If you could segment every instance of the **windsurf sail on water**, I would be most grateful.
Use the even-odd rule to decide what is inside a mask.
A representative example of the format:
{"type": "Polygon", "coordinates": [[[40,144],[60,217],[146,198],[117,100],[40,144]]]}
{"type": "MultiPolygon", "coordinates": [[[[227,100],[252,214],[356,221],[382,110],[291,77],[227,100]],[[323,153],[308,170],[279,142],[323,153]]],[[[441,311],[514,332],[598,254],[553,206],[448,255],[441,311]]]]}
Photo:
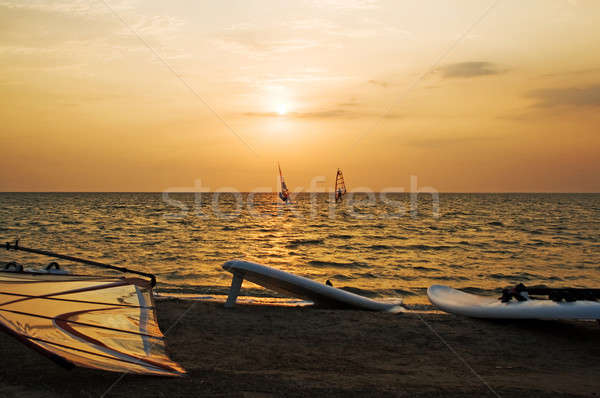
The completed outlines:
{"type": "Polygon", "coordinates": [[[343,197],[346,193],[346,188],[343,175],[341,170],[338,167],[336,175],[335,190],[335,201],[338,202],[342,201],[343,197]]]}
{"type": "Polygon", "coordinates": [[[288,202],[289,200],[289,191],[283,177],[280,165],[278,162],[278,166],[280,178],[281,190],[279,194],[280,199],[284,202],[288,202]]]}
{"type": "MultiPolygon", "coordinates": [[[[111,371],[166,376],[183,376],[186,372],[182,367],[168,357],[163,336],[157,323],[152,292],[153,281],[135,277],[110,277],[28,272],[15,267],[16,271],[0,270],[0,329],[12,335],[23,343],[66,367],[78,366],[111,371]]],[[[9,249],[22,249],[17,245],[6,244],[9,249]]]]}

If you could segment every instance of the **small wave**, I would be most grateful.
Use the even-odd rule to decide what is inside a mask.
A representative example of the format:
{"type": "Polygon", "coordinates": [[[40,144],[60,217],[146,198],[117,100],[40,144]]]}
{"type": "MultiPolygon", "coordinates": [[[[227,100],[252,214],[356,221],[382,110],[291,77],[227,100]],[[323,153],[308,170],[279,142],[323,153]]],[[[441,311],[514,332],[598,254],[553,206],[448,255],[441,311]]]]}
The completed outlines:
{"type": "Polygon", "coordinates": [[[364,273],[359,273],[355,274],[357,277],[369,279],[377,279],[380,277],[370,272],[366,272],[364,273]]]}
{"type": "Polygon", "coordinates": [[[372,245],[368,246],[369,249],[374,250],[389,250],[393,249],[393,247],[388,245],[384,245],[378,244],[380,245],[372,245]]]}
{"type": "Polygon", "coordinates": [[[524,245],[529,246],[533,246],[537,247],[541,246],[545,246],[549,244],[548,242],[537,240],[529,242],[528,242],[524,245]]]}
{"type": "MultiPolygon", "coordinates": [[[[489,278],[500,280],[506,280],[518,282],[519,281],[526,280],[528,281],[534,279],[541,279],[540,276],[528,273],[524,272],[526,273],[512,274],[496,273],[487,275],[488,279],[489,278]]],[[[486,277],[486,275],[479,275],[482,277],[486,277]]]]}
{"type": "MultiPolygon", "coordinates": [[[[412,296],[416,295],[416,293],[408,290],[400,289],[392,289],[392,291],[394,295],[407,296],[412,296]]],[[[386,296],[388,295],[387,293],[386,296]]]]}
{"type": "Polygon", "coordinates": [[[486,223],[491,226],[497,226],[502,227],[505,225],[502,222],[498,221],[494,221],[486,223]]]}
{"type": "Polygon", "coordinates": [[[335,274],[330,277],[330,279],[336,280],[341,281],[339,280],[346,281],[352,280],[356,278],[354,278],[350,276],[341,274],[335,274]]]}
{"type": "Polygon", "coordinates": [[[171,272],[173,273],[169,273],[161,274],[160,277],[169,280],[176,280],[195,279],[199,279],[204,278],[207,276],[205,274],[193,273],[187,273],[171,272]]]}
{"type": "Polygon", "coordinates": [[[63,220],[60,222],[64,225],[80,225],[84,223],[82,221],[74,220],[63,220]]]}
{"type": "Polygon", "coordinates": [[[351,239],[352,237],[352,235],[340,234],[331,234],[327,237],[329,238],[336,239],[351,239]]]}
{"type": "Polygon", "coordinates": [[[519,242],[517,241],[510,241],[498,239],[495,239],[494,242],[499,244],[508,245],[512,245],[519,244],[519,242]]]}
{"type": "Polygon", "coordinates": [[[362,268],[368,266],[364,263],[360,262],[338,262],[328,261],[312,260],[308,262],[308,265],[321,268],[327,267],[340,268],[362,268]]]}
{"type": "Polygon", "coordinates": [[[440,272],[440,270],[436,268],[432,268],[420,266],[415,266],[417,267],[413,267],[413,270],[416,270],[426,272],[440,272]]]}
{"type": "Polygon", "coordinates": [[[304,245],[320,245],[324,243],[324,239],[296,239],[291,241],[290,241],[287,247],[292,248],[293,248],[304,245]]]}
{"type": "Polygon", "coordinates": [[[350,287],[346,286],[344,287],[338,287],[342,290],[346,291],[366,297],[370,297],[372,298],[377,296],[377,293],[370,290],[362,289],[354,287],[350,287]]]}
{"type": "Polygon", "coordinates": [[[430,279],[448,281],[465,281],[470,279],[465,277],[459,276],[452,276],[442,275],[440,276],[431,276],[429,277],[430,279]]]}
{"type": "Polygon", "coordinates": [[[405,236],[391,235],[386,237],[388,238],[386,239],[406,240],[410,239],[409,238],[405,236]]]}
{"type": "Polygon", "coordinates": [[[471,214],[460,211],[452,211],[454,212],[449,212],[444,214],[444,217],[449,216],[470,216],[471,214]]]}
{"type": "MultiPolygon", "coordinates": [[[[160,294],[166,294],[170,293],[183,294],[208,295],[229,295],[229,286],[206,286],[174,285],[162,283],[159,283],[156,291],[160,294]]],[[[252,290],[255,290],[264,294],[267,291],[263,289],[252,289],[244,288],[245,293],[252,290]]]]}
{"type": "Polygon", "coordinates": [[[419,244],[415,245],[412,245],[400,246],[397,248],[412,250],[446,250],[455,248],[455,246],[441,245],[428,245],[419,244]]]}
{"type": "Polygon", "coordinates": [[[520,228],[521,231],[524,232],[536,235],[540,235],[544,234],[544,231],[540,229],[534,229],[520,228]]]}
{"type": "Polygon", "coordinates": [[[399,275],[394,278],[397,279],[405,281],[413,281],[417,280],[421,278],[420,276],[412,275],[399,275]]]}
{"type": "Polygon", "coordinates": [[[140,229],[140,232],[144,234],[159,234],[168,231],[168,228],[160,227],[144,227],[140,229]]]}

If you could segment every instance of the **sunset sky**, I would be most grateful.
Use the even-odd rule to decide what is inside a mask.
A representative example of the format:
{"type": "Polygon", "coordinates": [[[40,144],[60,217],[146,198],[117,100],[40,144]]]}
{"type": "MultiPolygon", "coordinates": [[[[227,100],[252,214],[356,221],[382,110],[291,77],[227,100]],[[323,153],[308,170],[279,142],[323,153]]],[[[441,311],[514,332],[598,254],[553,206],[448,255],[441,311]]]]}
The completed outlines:
{"type": "Polygon", "coordinates": [[[411,174],[418,177],[419,186],[430,186],[442,192],[600,192],[600,2],[593,0],[473,0],[435,1],[373,0],[223,1],[91,0],[0,0],[0,117],[0,191],[157,191],[194,186],[195,179],[211,189],[276,189],[276,161],[280,161],[290,188],[308,188],[313,177],[324,176],[320,189],[333,185],[336,169],[343,169],[349,188],[409,188],[411,174]]]}

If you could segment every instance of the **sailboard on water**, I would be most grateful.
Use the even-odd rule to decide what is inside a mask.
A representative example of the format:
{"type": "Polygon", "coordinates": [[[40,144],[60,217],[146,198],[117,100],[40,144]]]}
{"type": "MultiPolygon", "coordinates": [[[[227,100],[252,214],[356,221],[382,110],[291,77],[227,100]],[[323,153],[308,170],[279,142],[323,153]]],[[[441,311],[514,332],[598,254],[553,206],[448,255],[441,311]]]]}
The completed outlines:
{"type": "Polygon", "coordinates": [[[280,178],[281,190],[279,193],[279,197],[283,202],[288,203],[290,199],[289,195],[289,191],[283,177],[281,169],[279,162],[278,161],[278,166],[280,178]]]}
{"type": "Polygon", "coordinates": [[[335,195],[335,200],[336,202],[340,202],[343,200],[343,196],[347,193],[343,175],[341,169],[338,168],[337,171],[336,175],[335,190],[334,189],[335,195]]]}
{"type": "MultiPolygon", "coordinates": [[[[46,272],[33,272],[25,271],[13,262],[0,272],[0,329],[13,336],[26,345],[67,368],[77,366],[119,372],[166,376],[183,376],[187,371],[168,357],[163,336],[157,322],[152,291],[155,281],[154,275],[130,270],[125,271],[151,278],[74,275],[54,272],[48,268],[46,272]]],[[[123,268],[39,250],[21,247],[16,244],[6,244],[7,249],[20,250],[118,270],[123,268]]]]}

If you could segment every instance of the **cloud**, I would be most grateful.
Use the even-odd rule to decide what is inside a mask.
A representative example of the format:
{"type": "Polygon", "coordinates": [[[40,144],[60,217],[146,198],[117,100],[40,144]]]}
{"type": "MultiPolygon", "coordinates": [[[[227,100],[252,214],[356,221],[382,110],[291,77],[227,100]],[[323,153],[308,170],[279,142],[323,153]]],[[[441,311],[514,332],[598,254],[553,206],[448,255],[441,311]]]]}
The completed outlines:
{"type": "Polygon", "coordinates": [[[579,69],[567,71],[557,72],[545,74],[540,75],[541,78],[568,77],[569,76],[580,76],[586,74],[600,74],[600,67],[595,67],[593,68],[579,69]]]}
{"type": "Polygon", "coordinates": [[[324,8],[330,8],[338,10],[343,9],[357,10],[374,9],[379,8],[379,0],[313,0],[313,5],[317,7],[324,8]]]}
{"type": "MultiPolygon", "coordinates": [[[[80,16],[88,16],[111,13],[110,9],[100,2],[96,3],[85,0],[30,0],[26,1],[18,0],[0,0],[0,7],[12,9],[25,10],[52,13],[59,13],[80,16]]],[[[111,0],[110,7],[116,11],[128,11],[133,10],[136,5],[139,4],[140,0],[111,0]]]]}
{"type": "Polygon", "coordinates": [[[355,107],[360,105],[360,103],[355,99],[357,98],[352,98],[348,100],[348,101],[337,104],[342,107],[355,107]]]}
{"type": "Polygon", "coordinates": [[[537,101],[535,106],[540,107],[569,106],[600,106],[600,84],[590,86],[581,88],[576,87],[564,88],[551,88],[534,90],[527,93],[527,97],[535,99],[537,101]]]}
{"type": "Polygon", "coordinates": [[[86,75],[96,66],[123,59],[123,56],[144,54],[146,58],[149,52],[144,43],[131,32],[130,27],[136,31],[144,40],[168,59],[181,58],[188,54],[176,46],[177,40],[183,29],[184,20],[166,15],[156,16],[141,14],[130,7],[139,0],[111,0],[111,6],[127,23],[129,27],[124,26],[102,2],[90,2],[86,0],[55,0],[41,1],[35,0],[24,2],[9,0],[0,0],[0,24],[6,28],[7,33],[0,38],[0,63],[4,65],[2,71],[31,70],[47,70],[78,69],[78,75],[86,75]]]}
{"type": "Polygon", "coordinates": [[[280,29],[270,28],[247,23],[243,23],[229,27],[213,39],[214,43],[225,50],[237,53],[249,53],[257,55],[269,55],[273,53],[283,53],[311,48],[318,46],[318,41],[300,37],[289,32],[285,32],[280,29]]]}
{"type": "Polygon", "coordinates": [[[369,112],[365,112],[357,110],[349,110],[341,108],[336,108],[322,111],[294,112],[289,112],[284,115],[282,115],[276,112],[249,112],[243,113],[243,116],[254,117],[277,117],[286,118],[309,119],[352,119],[368,117],[384,117],[387,119],[394,119],[404,117],[404,115],[393,113],[387,114],[383,116],[380,114],[369,112]]]}
{"type": "Polygon", "coordinates": [[[226,51],[248,55],[264,56],[316,48],[341,48],[344,39],[360,40],[369,38],[387,36],[397,38],[410,39],[413,35],[407,31],[373,18],[357,18],[350,27],[323,17],[313,18],[276,20],[266,24],[259,24],[248,22],[235,24],[215,34],[211,39],[214,44],[226,51]]]}
{"type": "Polygon", "coordinates": [[[406,141],[406,145],[419,148],[439,148],[456,145],[460,145],[471,142],[494,140],[498,138],[494,136],[465,136],[461,137],[444,137],[434,138],[436,137],[428,138],[418,138],[406,141]]]}
{"type": "Polygon", "coordinates": [[[231,81],[261,90],[280,89],[284,87],[299,86],[313,83],[317,83],[323,85],[350,80],[353,76],[347,76],[331,73],[325,70],[310,68],[305,68],[296,71],[292,70],[288,71],[284,73],[269,73],[247,72],[236,77],[231,81]]]}
{"type": "Polygon", "coordinates": [[[504,73],[508,70],[495,64],[487,62],[470,61],[472,62],[463,62],[444,65],[437,70],[441,73],[443,78],[468,78],[500,74],[504,73]]]}
{"type": "Polygon", "coordinates": [[[330,110],[321,111],[301,112],[289,112],[285,115],[281,115],[276,112],[247,112],[243,114],[244,116],[257,117],[269,117],[302,118],[313,118],[317,119],[336,118],[355,118],[359,116],[358,112],[349,111],[342,109],[332,109],[330,110]]]}
{"type": "Polygon", "coordinates": [[[390,83],[389,83],[385,81],[373,80],[369,80],[368,83],[374,85],[384,88],[386,88],[390,86],[390,83]]]}

